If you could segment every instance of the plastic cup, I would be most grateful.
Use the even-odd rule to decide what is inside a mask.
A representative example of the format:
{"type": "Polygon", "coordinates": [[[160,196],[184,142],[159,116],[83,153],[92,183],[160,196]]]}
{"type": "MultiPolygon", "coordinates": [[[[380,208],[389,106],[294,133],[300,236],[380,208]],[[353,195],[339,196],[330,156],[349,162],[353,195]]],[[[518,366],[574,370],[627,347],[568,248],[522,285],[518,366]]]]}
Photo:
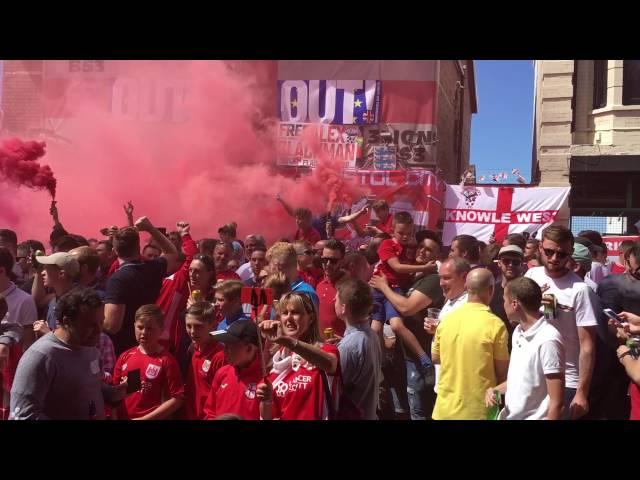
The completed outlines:
{"type": "Polygon", "coordinates": [[[439,318],[441,311],[441,309],[435,308],[428,308],[427,311],[427,318],[429,318],[432,322],[433,323],[437,325],[440,321],[439,318]]]}

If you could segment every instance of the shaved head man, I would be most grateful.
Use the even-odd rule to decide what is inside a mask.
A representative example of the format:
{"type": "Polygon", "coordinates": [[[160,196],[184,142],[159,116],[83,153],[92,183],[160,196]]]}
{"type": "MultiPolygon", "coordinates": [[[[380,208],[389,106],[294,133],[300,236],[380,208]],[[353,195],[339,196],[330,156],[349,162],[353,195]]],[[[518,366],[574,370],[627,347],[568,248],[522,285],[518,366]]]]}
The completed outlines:
{"type": "Polygon", "coordinates": [[[492,273],[485,268],[477,268],[470,271],[466,278],[467,302],[447,315],[438,326],[432,348],[432,361],[441,365],[438,388],[438,395],[432,418],[436,420],[480,420],[486,418],[487,412],[485,397],[487,389],[495,387],[506,380],[509,359],[507,330],[501,319],[492,314],[488,306],[493,295],[494,281],[492,273]]]}

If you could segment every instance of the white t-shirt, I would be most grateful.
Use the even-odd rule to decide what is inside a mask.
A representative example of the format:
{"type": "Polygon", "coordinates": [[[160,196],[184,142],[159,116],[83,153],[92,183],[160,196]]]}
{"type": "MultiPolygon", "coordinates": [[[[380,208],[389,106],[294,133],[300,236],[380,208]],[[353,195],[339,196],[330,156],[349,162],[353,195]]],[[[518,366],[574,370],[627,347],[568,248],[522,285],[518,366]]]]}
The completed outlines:
{"type": "Polygon", "coordinates": [[[598,285],[592,280],[587,276],[586,275],[584,281],[594,293],[597,292],[598,285]]]}
{"type": "Polygon", "coordinates": [[[550,278],[545,271],[545,266],[531,268],[526,272],[525,277],[533,279],[543,290],[545,285],[550,287],[543,294],[552,294],[556,297],[557,305],[557,316],[548,321],[556,327],[562,336],[565,347],[566,368],[565,373],[565,388],[577,388],[579,380],[579,360],[580,346],[577,327],[593,327],[597,326],[595,307],[590,289],[575,273],[570,272],[559,278],[550,278]]]}
{"type": "Polygon", "coordinates": [[[604,278],[610,274],[609,267],[597,261],[593,261],[591,267],[590,271],[586,273],[585,281],[589,280],[598,285],[604,278]]]}
{"type": "MultiPolygon", "coordinates": [[[[453,299],[447,300],[442,308],[438,318],[440,322],[450,313],[461,306],[467,303],[468,297],[468,293],[465,291],[459,296],[453,299]]],[[[439,382],[440,370],[440,364],[434,365],[435,369],[435,379],[434,392],[437,393],[437,386],[439,382]]]]}
{"type": "Polygon", "coordinates": [[[253,272],[251,268],[251,262],[247,262],[242,265],[236,270],[236,274],[240,277],[241,281],[244,282],[252,278],[253,278],[253,272]]]}
{"type": "Polygon", "coordinates": [[[547,413],[550,399],[548,394],[545,375],[561,373],[565,372],[565,351],[560,332],[542,317],[525,332],[519,324],[512,334],[512,349],[507,378],[507,387],[505,401],[505,408],[500,412],[499,420],[537,420],[544,419],[547,413]]]}
{"type": "Polygon", "coordinates": [[[4,292],[0,292],[6,299],[8,307],[8,313],[5,319],[6,322],[21,325],[21,326],[32,325],[37,319],[37,309],[33,297],[17,287],[15,284],[11,283],[9,287],[4,292]]]}

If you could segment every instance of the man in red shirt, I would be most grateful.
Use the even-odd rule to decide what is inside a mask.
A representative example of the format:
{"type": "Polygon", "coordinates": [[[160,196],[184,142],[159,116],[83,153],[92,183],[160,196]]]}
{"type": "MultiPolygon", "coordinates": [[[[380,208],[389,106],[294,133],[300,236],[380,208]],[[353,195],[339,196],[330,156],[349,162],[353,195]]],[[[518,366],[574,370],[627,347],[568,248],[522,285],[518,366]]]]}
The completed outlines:
{"type": "Polygon", "coordinates": [[[295,218],[298,229],[295,233],[292,238],[293,241],[304,240],[308,241],[311,245],[315,245],[322,238],[320,234],[312,225],[312,212],[306,208],[300,208],[294,209],[279,195],[275,198],[281,203],[289,215],[295,218]]]}
{"type": "Polygon", "coordinates": [[[219,369],[213,379],[213,383],[204,407],[205,419],[211,420],[225,414],[236,414],[246,420],[260,420],[259,400],[256,396],[257,386],[263,376],[259,352],[257,326],[250,320],[238,320],[225,329],[210,333],[213,339],[224,344],[224,351],[228,364],[219,369]]]}
{"type": "Polygon", "coordinates": [[[377,234],[384,233],[391,235],[393,234],[393,227],[392,225],[393,217],[390,213],[390,208],[388,204],[385,200],[381,199],[371,203],[371,209],[374,211],[378,221],[376,225],[366,225],[365,231],[368,235],[373,236],[377,234]]]}
{"type": "Polygon", "coordinates": [[[309,242],[305,241],[297,241],[292,243],[297,255],[298,276],[308,284],[315,288],[325,275],[322,269],[316,269],[313,264],[313,251],[309,242]]]}
{"type": "Polygon", "coordinates": [[[343,277],[344,273],[341,268],[345,253],[345,247],[339,240],[331,239],[326,242],[322,255],[322,260],[324,271],[324,278],[318,285],[316,289],[319,299],[319,320],[321,332],[328,328],[332,328],[335,335],[342,337],[346,327],[344,321],[338,318],[335,311],[335,299],[337,292],[336,285],[343,277]]]}
{"type": "Polygon", "coordinates": [[[293,241],[307,241],[312,245],[321,240],[321,235],[316,229],[312,227],[312,214],[310,210],[305,208],[299,208],[294,211],[296,222],[298,228],[294,234],[293,241]]]}
{"type": "Polygon", "coordinates": [[[233,248],[230,243],[223,242],[219,242],[215,247],[213,256],[215,265],[216,275],[216,283],[225,280],[240,280],[240,278],[235,271],[229,269],[228,265],[233,253],[233,248]]]}

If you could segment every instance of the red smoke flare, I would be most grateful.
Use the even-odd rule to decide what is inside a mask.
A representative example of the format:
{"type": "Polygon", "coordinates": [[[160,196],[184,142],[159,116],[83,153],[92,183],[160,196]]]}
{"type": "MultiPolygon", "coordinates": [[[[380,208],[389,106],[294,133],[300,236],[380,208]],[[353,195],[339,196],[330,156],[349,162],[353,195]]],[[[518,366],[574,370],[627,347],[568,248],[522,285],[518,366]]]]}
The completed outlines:
{"type": "Polygon", "coordinates": [[[353,199],[362,197],[366,192],[359,188],[354,184],[345,180],[343,174],[344,164],[337,160],[333,160],[323,148],[316,135],[315,129],[309,128],[303,132],[302,137],[304,142],[310,149],[318,160],[315,171],[315,175],[320,185],[327,189],[328,200],[326,210],[328,213],[332,213],[338,201],[342,201],[349,208],[353,202],[353,199]]]}
{"type": "Polygon", "coordinates": [[[47,189],[55,200],[57,182],[49,165],[41,165],[38,161],[45,153],[45,142],[29,141],[24,142],[16,138],[12,138],[3,141],[0,145],[0,181],[7,181],[18,186],[24,186],[34,189],[47,189]]]}

